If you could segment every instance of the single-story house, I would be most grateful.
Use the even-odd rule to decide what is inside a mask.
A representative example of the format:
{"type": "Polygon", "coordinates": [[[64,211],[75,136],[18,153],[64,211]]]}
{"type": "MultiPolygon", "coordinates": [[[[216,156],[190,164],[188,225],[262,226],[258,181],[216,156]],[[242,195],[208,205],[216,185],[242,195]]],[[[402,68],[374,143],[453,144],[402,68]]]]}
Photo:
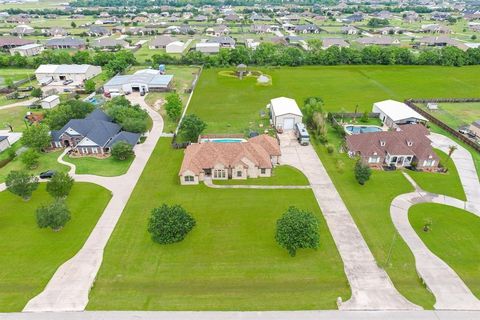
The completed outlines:
{"type": "Polygon", "coordinates": [[[6,50],[34,43],[34,41],[28,39],[24,39],[16,37],[4,36],[6,37],[0,37],[0,48],[4,50],[6,50]]]}
{"type": "Polygon", "coordinates": [[[85,81],[94,77],[102,72],[101,67],[86,64],[80,65],[73,64],[69,65],[54,65],[46,64],[44,65],[40,65],[35,72],[36,78],[42,84],[51,82],[52,80],[56,82],[68,80],[72,80],[77,83],[81,83],[85,81]]]}
{"type": "Polygon", "coordinates": [[[216,180],[238,179],[242,179],[262,177],[270,177],[274,166],[279,163],[281,153],[278,141],[274,138],[267,135],[260,135],[243,142],[230,142],[226,143],[210,142],[204,142],[191,144],[185,149],[185,153],[179,175],[181,185],[194,185],[209,178],[216,180]]]}
{"type": "Polygon", "coordinates": [[[68,34],[67,30],[61,27],[53,27],[49,29],[43,29],[42,31],[45,36],[62,37],[67,36],[68,34]]]}
{"type": "Polygon", "coordinates": [[[357,40],[355,41],[358,43],[366,46],[371,45],[384,46],[399,45],[400,41],[397,39],[392,37],[386,36],[374,36],[372,37],[364,37],[357,40]]]}
{"type": "Polygon", "coordinates": [[[200,42],[202,43],[196,43],[195,50],[204,53],[211,54],[218,53],[220,50],[220,44],[218,43],[200,42]]]}
{"type": "Polygon", "coordinates": [[[175,41],[166,45],[165,49],[166,51],[166,53],[175,53],[182,54],[186,49],[189,43],[188,41],[187,43],[180,41],[175,41]]]}
{"type": "Polygon", "coordinates": [[[118,75],[109,80],[103,87],[105,92],[117,92],[121,93],[140,92],[146,92],[153,91],[162,92],[171,90],[173,83],[173,75],[165,75],[160,73],[160,71],[152,69],[144,69],[136,72],[132,75],[118,75]]]}
{"type": "Polygon", "coordinates": [[[51,95],[41,100],[41,102],[40,103],[42,108],[45,109],[51,109],[60,104],[60,97],[57,95],[51,95]]]}
{"type": "Polygon", "coordinates": [[[65,37],[63,38],[54,38],[50,39],[46,42],[45,47],[49,49],[72,49],[81,50],[86,48],[86,44],[84,40],[79,38],[69,37],[65,37]]]}
{"type": "Polygon", "coordinates": [[[235,45],[236,43],[234,39],[228,36],[221,36],[219,37],[214,37],[208,40],[207,42],[212,43],[217,43],[219,44],[221,48],[235,48],[235,45]]]}
{"type": "Polygon", "coordinates": [[[299,25],[295,26],[294,31],[297,33],[308,34],[306,33],[315,34],[320,32],[320,30],[316,25],[312,24],[307,24],[305,25],[299,25]]]}
{"type": "Polygon", "coordinates": [[[421,28],[421,32],[428,33],[436,33],[447,34],[452,33],[452,30],[449,28],[443,25],[437,24],[429,24],[425,25],[422,25],[421,28]]]}
{"type": "Polygon", "coordinates": [[[460,49],[465,51],[469,48],[466,43],[460,41],[455,39],[453,39],[447,36],[431,36],[429,37],[425,37],[418,40],[418,45],[423,46],[437,47],[454,46],[460,49]]]}
{"type": "Polygon", "coordinates": [[[19,25],[15,27],[10,31],[11,36],[12,35],[21,36],[30,35],[34,33],[35,32],[34,28],[27,25],[19,25]]]}
{"type": "Polygon", "coordinates": [[[83,155],[108,154],[115,143],[122,141],[126,142],[133,147],[137,144],[140,138],[140,134],[125,131],[121,131],[121,126],[113,122],[111,118],[99,109],[96,109],[84,119],[72,119],[61,129],[57,131],[51,131],[52,140],[51,145],[56,148],[71,147],[73,151],[83,155]]]}
{"type": "Polygon", "coordinates": [[[124,40],[120,39],[108,38],[103,38],[101,39],[95,40],[89,44],[93,48],[95,48],[105,50],[115,50],[123,48],[127,48],[130,44],[124,40]]]}
{"type": "Polygon", "coordinates": [[[333,46],[342,47],[349,47],[349,45],[344,39],[340,38],[325,38],[323,39],[322,40],[322,49],[328,49],[328,48],[333,46]]]}
{"type": "Polygon", "coordinates": [[[149,45],[149,49],[163,49],[169,44],[178,40],[168,35],[162,35],[157,37],[156,37],[150,41],[149,45]]]}
{"type": "Polygon", "coordinates": [[[426,123],[428,120],[417,112],[404,103],[392,100],[384,100],[386,101],[377,102],[373,104],[372,113],[378,113],[380,118],[384,125],[390,128],[395,128],[401,124],[422,123],[426,123]]]}
{"type": "Polygon", "coordinates": [[[428,138],[429,132],[425,126],[420,124],[406,124],[398,126],[397,130],[391,131],[372,132],[346,136],[346,144],[348,151],[349,157],[360,157],[364,163],[371,167],[380,169],[383,166],[405,167],[414,166],[419,169],[428,171],[437,169],[439,162],[439,158],[433,150],[431,146],[431,142],[428,138]]]}
{"type": "Polygon", "coordinates": [[[21,56],[27,57],[30,56],[34,56],[39,54],[44,50],[44,46],[40,44],[29,44],[21,46],[10,49],[11,56],[12,55],[18,54],[21,56]]]}
{"type": "Polygon", "coordinates": [[[359,31],[358,29],[352,26],[343,26],[342,29],[342,33],[349,35],[356,35],[359,31]]]}
{"type": "Polygon", "coordinates": [[[0,136],[0,152],[4,151],[5,150],[10,147],[10,143],[8,139],[8,136],[0,136]]]}
{"type": "Polygon", "coordinates": [[[108,28],[101,26],[95,25],[91,25],[93,26],[90,26],[88,31],[87,32],[88,35],[91,36],[103,36],[110,35],[112,34],[110,30],[108,28]]]}
{"type": "Polygon", "coordinates": [[[303,115],[295,100],[290,98],[282,97],[271,99],[271,100],[268,106],[270,110],[271,117],[273,126],[277,129],[286,131],[287,130],[293,130],[295,125],[302,122],[303,115]]]}

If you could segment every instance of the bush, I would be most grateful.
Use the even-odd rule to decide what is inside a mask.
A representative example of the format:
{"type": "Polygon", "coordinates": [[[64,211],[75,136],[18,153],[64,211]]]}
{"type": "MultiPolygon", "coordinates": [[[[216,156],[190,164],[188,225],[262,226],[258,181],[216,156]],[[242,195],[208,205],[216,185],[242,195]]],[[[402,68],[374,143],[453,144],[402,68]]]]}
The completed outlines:
{"type": "Polygon", "coordinates": [[[357,161],[354,169],[355,173],[355,177],[356,179],[360,185],[364,185],[366,181],[368,181],[371,175],[371,168],[367,165],[363,164],[363,162],[359,159],[357,161]]]}
{"type": "Polygon", "coordinates": [[[31,92],[31,95],[32,97],[41,98],[43,94],[42,90],[39,88],[33,88],[31,92]]]}
{"type": "Polygon", "coordinates": [[[46,189],[51,196],[55,198],[63,198],[67,197],[70,192],[74,182],[73,178],[67,173],[60,172],[56,172],[51,179],[47,184],[46,189]]]}
{"type": "Polygon", "coordinates": [[[133,149],[131,145],[124,141],[120,141],[116,143],[115,143],[112,148],[111,153],[114,158],[118,160],[125,160],[130,157],[134,155],[133,149]]]}
{"type": "Polygon", "coordinates": [[[185,116],[182,121],[179,129],[182,136],[188,141],[192,142],[196,142],[200,134],[206,129],[207,125],[204,121],[194,114],[190,114],[185,116]]]}
{"type": "Polygon", "coordinates": [[[37,167],[38,167],[40,155],[36,150],[32,149],[28,149],[20,155],[20,159],[27,169],[33,169],[37,167]]]}
{"type": "Polygon", "coordinates": [[[65,226],[66,223],[71,219],[69,210],[64,200],[56,199],[52,204],[48,205],[43,205],[36,210],[36,215],[37,225],[41,228],[50,228],[55,231],[58,231],[65,226]]]}
{"type": "Polygon", "coordinates": [[[148,225],[148,231],[151,235],[153,241],[162,244],[169,244],[179,242],[183,240],[196,224],[195,220],[191,216],[186,210],[179,205],[170,206],[163,204],[162,206],[152,210],[150,219],[148,225]]]}
{"type": "Polygon", "coordinates": [[[168,116],[172,121],[177,122],[180,118],[182,111],[182,102],[180,96],[176,93],[170,93],[166,98],[165,109],[168,116]]]}
{"type": "Polygon", "coordinates": [[[318,220],[315,215],[310,212],[301,210],[292,206],[286,212],[277,222],[276,240],[280,246],[286,248],[292,257],[296,255],[296,251],[301,248],[306,248],[317,249],[319,245],[319,225],[318,220]]]}
{"type": "Polygon", "coordinates": [[[85,82],[85,89],[86,93],[91,93],[95,92],[96,88],[96,85],[94,80],[90,79],[86,81],[85,82]]]}
{"type": "Polygon", "coordinates": [[[330,155],[331,154],[334,152],[334,147],[331,145],[327,145],[327,151],[330,155]]]}
{"type": "Polygon", "coordinates": [[[360,122],[364,123],[368,123],[369,119],[369,115],[368,111],[365,111],[360,119],[360,122]]]}
{"type": "Polygon", "coordinates": [[[39,150],[43,149],[49,146],[51,141],[50,130],[48,126],[43,124],[36,124],[30,126],[24,131],[21,139],[22,143],[26,146],[34,149],[39,150]]]}
{"type": "Polygon", "coordinates": [[[23,198],[25,201],[30,199],[32,194],[38,187],[39,181],[38,183],[38,178],[24,171],[11,171],[6,178],[6,187],[8,191],[23,198]]]}
{"type": "Polygon", "coordinates": [[[125,97],[122,96],[113,98],[113,99],[104,105],[107,113],[113,120],[115,122],[122,126],[123,130],[138,133],[142,133],[147,131],[148,113],[137,105],[132,105],[125,97]]]}

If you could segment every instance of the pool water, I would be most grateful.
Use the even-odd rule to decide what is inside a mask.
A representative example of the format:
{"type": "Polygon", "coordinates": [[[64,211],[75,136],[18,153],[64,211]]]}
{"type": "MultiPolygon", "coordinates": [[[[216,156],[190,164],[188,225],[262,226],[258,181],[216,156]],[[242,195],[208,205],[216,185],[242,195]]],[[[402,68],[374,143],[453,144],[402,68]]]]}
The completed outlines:
{"type": "Polygon", "coordinates": [[[352,125],[348,125],[350,126],[346,126],[345,129],[348,133],[353,134],[369,133],[374,132],[379,132],[383,131],[381,127],[375,126],[370,126],[352,125]]]}
{"type": "Polygon", "coordinates": [[[202,142],[206,142],[223,143],[238,143],[247,141],[245,139],[227,138],[216,138],[214,139],[203,139],[202,142]]]}

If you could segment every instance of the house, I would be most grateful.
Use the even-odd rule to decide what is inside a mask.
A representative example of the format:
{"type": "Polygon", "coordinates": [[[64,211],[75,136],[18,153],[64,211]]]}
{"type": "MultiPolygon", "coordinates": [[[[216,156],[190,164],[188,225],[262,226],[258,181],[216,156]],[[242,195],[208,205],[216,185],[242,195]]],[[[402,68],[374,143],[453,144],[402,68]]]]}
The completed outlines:
{"type": "Polygon", "coordinates": [[[40,101],[40,104],[43,109],[51,109],[58,105],[60,102],[60,97],[57,95],[51,95],[47,97],[40,101]]]}
{"type": "Polygon", "coordinates": [[[228,22],[237,22],[241,20],[243,18],[236,14],[229,14],[224,16],[224,20],[228,22]]]}
{"type": "Polygon", "coordinates": [[[0,152],[4,151],[5,150],[10,147],[10,143],[8,139],[8,136],[1,136],[0,134],[0,152]]]}
{"type": "Polygon", "coordinates": [[[368,46],[369,45],[386,46],[397,45],[401,44],[399,40],[395,38],[387,36],[373,36],[371,37],[364,37],[356,40],[356,42],[362,45],[368,46]]]}
{"type": "Polygon", "coordinates": [[[250,29],[252,33],[262,34],[264,33],[268,33],[272,32],[272,29],[270,25],[258,24],[253,24],[250,29]]]}
{"type": "Polygon", "coordinates": [[[355,13],[355,14],[348,16],[340,20],[345,23],[352,24],[350,23],[360,22],[364,20],[364,17],[362,13],[355,13]]]}
{"type": "Polygon", "coordinates": [[[129,43],[124,40],[120,39],[110,38],[104,38],[96,40],[95,40],[90,43],[90,46],[93,48],[105,50],[116,50],[129,47],[129,43]]]}
{"type": "Polygon", "coordinates": [[[221,48],[235,48],[235,44],[236,44],[234,39],[228,36],[221,36],[219,37],[214,37],[208,40],[207,42],[210,43],[217,43],[219,44],[221,48]]]}
{"type": "Polygon", "coordinates": [[[160,71],[152,69],[144,69],[136,72],[132,75],[118,75],[109,80],[103,87],[105,92],[117,92],[121,93],[142,92],[156,91],[159,92],[170,91],[173,84],[173,75],[165,75],[160,73],[160,71]]]}
{"type": "Polygon", "coordinates": [[[76,83],[82,83],[87,80],[92,78],[101,73],[102,69],[100,68],[102,67],[85,64],[81,65],[72,64],[68,65],[57,65],[45,64],[38,67],[35,72],[36,78],[40,84],[49,83],[53,80],[55,82],[62,82],[66,80],[71,80],[76,83]]]}
{"type": "Polygon", "coordinates": [[[125,131],[121,131],[121,126],[113,122],[111,118],[99,109],[96,109],[84,119],[72,119],[63,127],[57,131],[51,131],[52,140],[51,144],[53,148],[71,147],[74,152],[83,155],[102,155],[110,153],[112,147],[118,142],[123,141],[129,144],[133,147],[137,144],[140,138],[140,134],[125,131]]]}
{"type": "Polygon", "coordinates": [[[262,177],[271,177],[274,166],[279,163],[281,153],[278,141],[274,138],[267,135],[261,135],[242,142],[229,142],[225,143],[209,142],[194,143],[189,145],[185,150],[184,158],[179,173],[180,183],[183,185],[195,185],[204,180],[210,178],[215,180],[242,179],[262,177]]]}
{"type": "Polygon", "coordinates": [[[68,35],[68,33],[64,28],[58,27],[53,27],[49,29],[43,29],[42,31],[45,36],[60,37],[64,37],[68,35]]]}
{"type": "Polygon", "coordinates": [[[418,40],[418,45],[423,46],[437,47],[454,46],[460,49],[465,51],[468,50],[469,46],[465,43],[458,41],[460,40],[453,39],[447,36],[432,36],[428,37],[425,37],[418,40]]]}
{"type": "Polygon", "coordinates": [[[372,132],[346,136],[346,146],[350,157],[359,157],[366,164],[373,168],[381,169],[384,166],[394,167],[398,168],[414,166],[421,170],[432,171],[437,169],[439,164],[439,158],[433,150],[431,146],[431,142],[427,136],[429,132],[427,128],[420,124],[405,124],[399,126],[397,130],[391,131],[372,132]]]}
{"type": "Polygon", "coordinates": [[[168,35],[164,35],[156,37],[150,41],[149,46],[150,49],[165,49],[166,46],[171,43],[177,41],[176,39],[168,35]]]}
{"type": "Polygon", "coordinates": [[[49,49],[69,49],[82,50],[86,48],[86,44],[84,40],[79,38],[70,37],[66,37],[64,38],[54,38],[50,39],[45,43],[45,47],[49,49]]]}
{"type": "Polygon", "coordinates": [[[296,33],[307,34],[315,34],[319,33],[320,30],[316,25],[312,24],[307,24],[305,25],[299,25],[295,26],[294,30],[296,33]]]}
{"type": "Polygon", "coordinates": [[[385,27],[377,30],[377,33],[384,35],[388,35],[401,34],[403,33],[403,29],[402,29],[398,27],[385,27]]]}
{"type": "Polygon", "coordinates": [[[255,50],[256,50],[256,49],[260,44],[260,42],[258,41],[253,40],[255,39],[247,38],[249,39],[245,39],[245,46],[250,49],[255,50]]]}
{"type": "Polygon", "coordinates": [[[409,23],[413,23],[421,20],[421,18],[418,13],[417,13],[413,11],[407,11],[402,13],[403,19],[403,21],[409,23]]]}
{"type": "Polygon", "coordinates": [[[21,56],[27,57],[32,56],[34,56],[40,53],[44,50],[44,46],[40,44],[29,44],[21,46],[10,49],[11,56],[12,55],[18,54],[21,56]]]}
{"type": "Polygon", "coordinates": [[[195,17],[194,20],[194,21],[199,22],[206,22],[208,19],[208,17],[204,15],[199,15],[195,17]]]}
{"type": "Polygon", "coordinates": [[[278,130],[282,130],[285,131],[294,129],[295,124],[302,123],[303,115],[295,100],[290,98],[282,97],[271,99],[269,105],[266,107],[269,108],[272,122],[273,126],[278,130]]]}
{"type": "Polygon", "coordinates": [[[18,47],[34,43],[34,41],[26,39],[21,39],[23,38],[4,36],[6,37],[0,37],[0,48],[4,50],[9,50],[9,49],[18,47]]]}
{"type": "Polygon", "coordinates": [[[166,45],[165,50],[166,48],[166,53],[173,53],[182,54],[186,49],[188,45],[191,41],[187,42],[178,41],[174,41],[166,45]]]}
{"type": "Polygon", "coordinates": [[[217,36],[224,36],[229,34],[231,29],[224,25],[218,25],[220,26],[216,26],[208,28],[205,30],[205,34],[207,35],[219,37],[217,36]]]}
{"type": "Polygon", "coordinates": [[[340,38],[325,38],[323,39],[322,40],[322,49],[328,49],[328,48],[333,46],[342,47],[349,47],[349,45],[344,39],[340,38]]]}
{"type": "Polygon", "coordinates": [[[478,120],[473,122],[472,122],[470,126],[468,128],[471,133],[475,134],[476,137],[480,137],[480,120],[478,120]]]}
{"type": "Polygon", "coordinates": [[[218,53],[220,50],[220,45],[219,43],[201,42],[200,43],[196,43],[195,50],[206,54],[211,54],[218,53]]]}
{"type": "Polygon", "coordinates": [[[480,23],[474,23],[470,22],[468,25],[469,29],[474,32],[480,32],[480,23]]]}
{"type": "Polygon", "coordinates": [[[24,36],[33,34],[35,32],[34,28],[31,27],[27,25],[19,25],[15,27],[10,31],[11,36],[12,35],[19,36],[24,36]]]}
{"type": "Polygon", "coordinates": [[[97,36],[95,37],[103,36],[107,36],[111,35],[111,31],[107,28],[102,26],[95,25],[91,25],[93,26],[90,26],[88,31],[87,32],[88,35],[91,36],[97,36]]]}
{"type": "Polygon", "coordinates": [[[426,25],[422,25],[421,28],[421,32],[428,33],[433,33],[448,34],[452,33],[451,29],[445,26],[437,24],[428,24],[426,25]]]}
{"type": "Polygon", "coordinates": [[[169,34],[194,34],[195,32],[195,30],[191,27],[187,25],[184,25],[180,26],[170,26],[165,29],[164,33],[169,34]]]}
{"type": "Polygon", "coordinates": [[[349,35],[354,35],[358,34],[359,30],[356,28],[352,26],[343,26],[342,29],[342,33],[349,35]]]}
{"type": "Polygon", "coordinates": [[[372,113],[378,113],[380,118],[384,125],[390,128],[396,128],[399,124],[422,123],[426,123],[428,120],[417,112],[404,103],[392,100],[384,100],[384,101],[373,103],[372,113]]]}

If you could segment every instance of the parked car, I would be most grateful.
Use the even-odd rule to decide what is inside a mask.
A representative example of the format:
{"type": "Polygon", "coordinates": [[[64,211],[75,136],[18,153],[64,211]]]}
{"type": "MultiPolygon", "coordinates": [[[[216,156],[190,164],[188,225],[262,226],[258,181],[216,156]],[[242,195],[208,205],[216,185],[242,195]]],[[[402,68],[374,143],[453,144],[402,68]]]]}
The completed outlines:
{"type": "Polygon", "coordinates": [[[72,81],[74,80],[65,80],[63,83],[63,85],[68,85],[74,82],[72,81]]]}
{"type": "Polygon", "coordinates": [[[49,170],[41,173],[40,173],[39,177],[42,179],[49,179],[53,177],[53,175],[57,172],[53,170],[49,170]]]}
{"type": "Polygon", "coordinates": [[[467,128],[465,127],[460,128],[459,131],[458,129],[459,133],[466,135],[471,131],[467,128]]]}
{"type": "Polygon", "coordinates": [[[63,92],[67,92],[66,93],[73,91],[72,90],[68,88],[65,88],[64,87],[63,92]]]}

